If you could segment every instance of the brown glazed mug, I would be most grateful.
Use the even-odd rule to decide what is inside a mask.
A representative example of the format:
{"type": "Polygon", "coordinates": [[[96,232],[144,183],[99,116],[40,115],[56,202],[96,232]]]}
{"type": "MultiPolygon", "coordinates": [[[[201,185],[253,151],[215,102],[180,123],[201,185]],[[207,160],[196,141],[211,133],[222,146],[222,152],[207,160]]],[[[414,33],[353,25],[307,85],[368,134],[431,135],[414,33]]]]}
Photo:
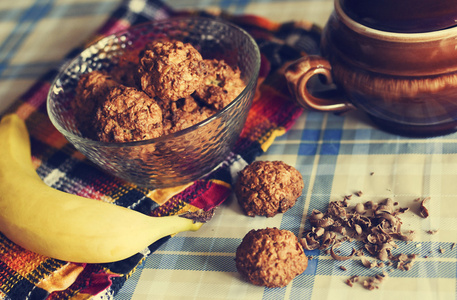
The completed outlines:
{"type": "Polygon", "coordinates": [[[322,56],[305,56],[291,64],[286,70],[286,77],[291,91],[302,106],[322,111],[340,112],[356,108],[365,112],[382,128],[395,133],[416,136],[430,136],[446,134],[457,130],[457,5],[451,1],[423,0],[383,0],[377,1],[355,0],[335,0],[334,10],[322,32],[321,45],[322,56]],[[313,91],[311,79],[320,74],[327,84],[334,83],[338,97],[317,96],[313,91]]]}

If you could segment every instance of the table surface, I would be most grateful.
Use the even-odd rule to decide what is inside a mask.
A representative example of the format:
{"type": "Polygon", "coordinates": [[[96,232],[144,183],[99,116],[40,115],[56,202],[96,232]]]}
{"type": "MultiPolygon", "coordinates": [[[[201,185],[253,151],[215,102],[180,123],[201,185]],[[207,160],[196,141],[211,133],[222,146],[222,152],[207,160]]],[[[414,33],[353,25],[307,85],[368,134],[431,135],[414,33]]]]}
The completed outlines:
{"type": "MultiPolygon", "coordinates": [[[[457,278],[457,249],[451,246],[457,241],[457,151],[456,134],[433,138],[413,139],[386,133],[373,126],[365,116],[357,112],[342,116],[317,112],[305,112],[286,135],[277,138],[260,160],[281,160],[296,167],[302,174],[306,185],[296,205],[286,213],[270,218],[258,217],[250,218],[243,215],[235,199],[231,198],[218,210],[214,218],[197,232],[178,234],[149,257],[128,280],[115,299],[340,299],[348,299],[365,296],[374,299],[456,299],[457,278]],[[389,277],[377,290],[369,291],[360,284],[349,287],[345,282],[351,275],[370,276],[383,272],[380,268],[366,269],[357,258],[341,262],[332,259],[330,255],[313,251],[308,269],[285,288],[269,289],[248,284],[237,274],[234,263],[234,253],[242,238],[249,230],[268,227],[291,228],[299,235],[304,231],[306,217],[312,209],[325,210],[327,203],[360,190],[364,192],[362,197],[353,197],[353,202],[392,198],[403,207],[415,207],[417,198],[432,197],[429,205],[430,217],[425,219],[418,216],[414,209],[402,215],[403,230],[413,230],[417,233],[413,242],[398,242],[398,252],[419,254],[412,270],[404,271],[390,267],[389,277]]],[[[94,32],[117,6],[120,1],[100,0],[21,0],[0,2],[0,112],[21,95],[47,70],[58,65],[62,57],[71,49],[80,44],[94,32]]],[[[266,17],[276,21],[309,20],[323,27],[334,5],[331,0],[256,0],[246,1],[224,0],[169,0],[168,4],[174,8],[222,9],[235,14],[249,13],[266,17]]]]}

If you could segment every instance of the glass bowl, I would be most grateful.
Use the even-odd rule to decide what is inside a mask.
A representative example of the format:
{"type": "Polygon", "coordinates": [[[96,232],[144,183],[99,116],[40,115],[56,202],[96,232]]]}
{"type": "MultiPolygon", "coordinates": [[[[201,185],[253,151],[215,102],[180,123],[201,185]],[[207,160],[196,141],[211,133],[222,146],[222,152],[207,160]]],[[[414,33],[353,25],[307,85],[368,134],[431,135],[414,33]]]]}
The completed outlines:
{"type": "Polygon", "coordinates": [[[163,188],[185,184],[200,178],[214,169],[225,159],[238,139],[246,120],[255,92],[260,64],[260,54],[257,44],[250,35],[240,28],[228,22],[209,18],[193,17],[180,17],[139,25],[104,38],[93,44],[66,65],[57,76],[50,89],[47,101],[47,109],[51,121],[58,131],[62,133],[71,144],[91,161],[110,174],[145,188],[163,188]],[[205,59],[224,59],[228,64],[239,68],[246,87],[232,102],[220,111],[202,122],[180,131],[153,139],[131,142],[103,142],[84,137],[78,129],[71,103],[74,99],[75,89],[81,75],[96,70],[108,70],[117,63],[119,56],[129,49],[143,48],[147,43],[164,37],[192,44],[202,55],[205,59]]]}

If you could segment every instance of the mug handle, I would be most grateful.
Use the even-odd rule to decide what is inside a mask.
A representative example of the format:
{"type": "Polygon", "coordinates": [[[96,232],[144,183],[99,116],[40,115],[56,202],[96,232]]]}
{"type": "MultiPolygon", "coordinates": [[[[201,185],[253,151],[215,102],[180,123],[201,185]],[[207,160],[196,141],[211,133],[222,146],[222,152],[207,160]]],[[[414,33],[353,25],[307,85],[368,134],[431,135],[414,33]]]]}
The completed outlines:
{"type": "Polygon", "coordinates": [[[355,108],[351,103],[344,99],[342,94],[336,99],[328,99],[324,97],[316,97],[309,92],[307,85],[310,79],[314,76],[320,74],[326,77],[326,84],[331,84],[333,80],[331,72],[332,68],[329,61],[320,56],[311,55],[309,56],[305,56],[290,64],[285,71],[285,75],[289,89],[296,99],[299,104],[304,107],[327,112],[344,112],[355,108]]]}

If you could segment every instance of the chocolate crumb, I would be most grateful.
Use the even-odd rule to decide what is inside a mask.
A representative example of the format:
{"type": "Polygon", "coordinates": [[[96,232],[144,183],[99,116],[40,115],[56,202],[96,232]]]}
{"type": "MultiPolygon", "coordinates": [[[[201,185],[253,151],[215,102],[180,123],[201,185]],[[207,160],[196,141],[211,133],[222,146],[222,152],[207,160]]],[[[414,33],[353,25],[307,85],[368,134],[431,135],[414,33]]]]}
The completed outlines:
{"type": "Polygon", "coordinates": [[[429,234],[433,235],[439,232],[439,230],[427,230],[426,232],[429,234]]]}
{"type": "Polygon", "coordinates": [[[425,197],[421,202],[419,211],[420,215],[424,218],[426,218],[430,215],[429,214],[428,210],[425,205],[430,199],[430,197],[425,197]]]}
{"type": "Polygon", "coordinates": [[[457,243],[453,243],[451,246],[451,250],[453,250],[455,248],[456,244],[457,243]]]}
{"type": "Polygon", "coordinates": [[[353,287],[353,284],[359,281],[359,276],[355,275],[353,276],[352,276],[348,279],[346,280],[346,284],[350,286],[351,287],[353,287]]]}
{"type": "Polygon", "coordinates": [[[415,254],[411,255],[400,254],[396,256],[395,259],[398,260],[397,267],[397,269],[405,271],[407,271],[411,269],[413,265],[414,261],[417,257],[415,254]]]}
{"type": "Polygon", "coordinates": [[[359,197],[360,197],[364,194],[363,193],[362,191],[359,191],[355,192],[355,195],[359,197]]]}
{"type": "Polygon", "coordinates": [[[364,248],[360,249],[355,252],[355,256],[360,256],[360,257],[364,256],[363,249],[364,248]]]}
{"type": "Polygon", "coordinates": [[[440,247],[439,252],[443,254],[444,252],[445,254],[445,249],[441,248],[440,247]]]}
{"type": "Polygon", "coordinates": [[[410,262],[405,263],[404,267],[406,271],[408,271],[412,268],[413,264],[413,263],[412,261],[408,261],[410,262]]]}
{"type": "Polygon", "coordinates": [[[181,217],[189,219],[191,219],[195,222],[194,223],[200,222],[198,223],[205,223],[212,219],[215,213],[216,207],[204,212],[203,208],[199,210],[194,212],[187,212],[179,216],[181,217]]]}
{"type": "Polygon", "coordinates": [[[368,268],[372,269],[370,268],[378,267],[378,266],[377,262],[368,260],[367,258],[363,257],[362,257],[361,261],[363,265],[367,268],[368,268]]]}
{"type": "Polygon", "coordinates": [[[381,273],[383,274],[378,274],[369,278],[363,282],[363,286],[367,289],[370,290],[379,289],[379,286],[388,276],[386,272],[381,273]]]}
{"type": "Polygon", "coordinates": [[[408,260],[408,256],[404,254],[399,254],[397,257],[397,258],[399,261],[403,261],[403,262],[408,260]]]}
{"type": "Polygon", "coordinates": [[[343,266],[338,267],[343,271],[344,271],[348,270],[343,266]]]}
{"type": "Polygon", "coordinates": [[[355,253],[355,249],[353,247],[351,254],[347,256],[342,256],[335,253],[334,248],[334,247],[338,247],[341,245],[337,244],[334,244],[330,249],[330,254],[334,260],[342,261],[347,260],[353,257],[355,253]]]}

